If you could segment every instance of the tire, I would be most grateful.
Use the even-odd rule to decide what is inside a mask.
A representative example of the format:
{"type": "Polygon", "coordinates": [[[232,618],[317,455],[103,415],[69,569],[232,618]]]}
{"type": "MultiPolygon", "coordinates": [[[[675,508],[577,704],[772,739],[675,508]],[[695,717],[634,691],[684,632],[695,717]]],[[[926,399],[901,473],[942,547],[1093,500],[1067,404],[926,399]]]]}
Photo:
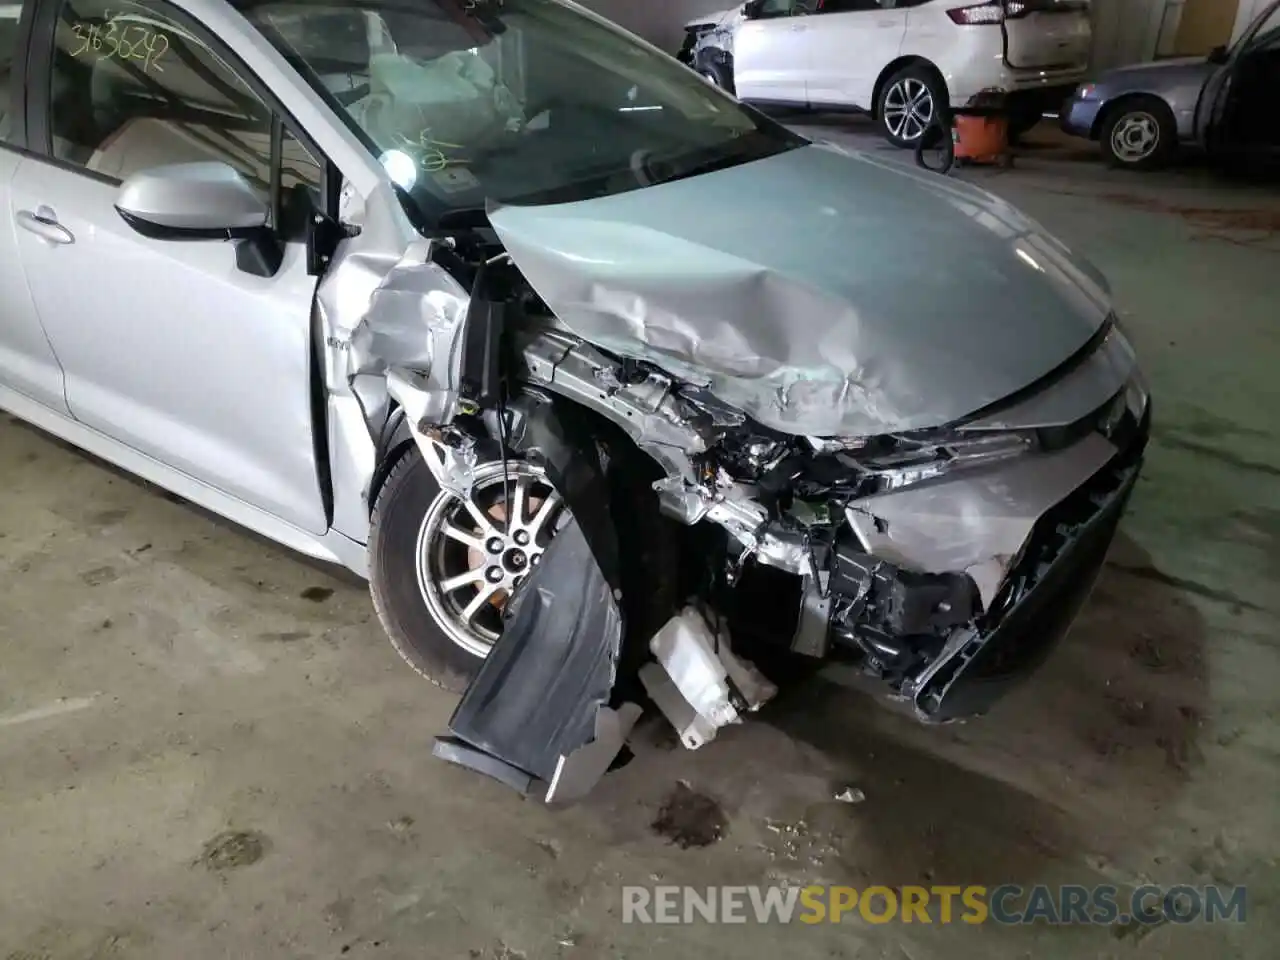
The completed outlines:
{"type": "MultiPolygon", "coordinates": [[[[455,693],[463,693],[478,672],[487,650],[457,640],[458,624],[442,608],[438,577],[434,600],[420,583],[422,575],[432,572],[418,564],[433,552],[432,543],[422,544],[421,536],[451,504],[461,508],[461,500],[442,492],[417,447],[410,446],[388,473],[375,501],[368,549],[371,594],[377,616],[397,652],[417,672],[438,686],[455,693]]],[[[679,565],[678,526],[660,513],[652,482],[661,476],[652,460],[627,445],[613,451],[616,467],[607,473],[621,553],[624,622],[630,642],[624,641],[620,691],[648,655],[647,641],[677,609],[680,597],[677,570],[679,565]]],[[[526,476],[535,487],[525,496],[526,516],[534,516],[548,499],[560,500],[541,469],[514,458],[507,463],[508,474],[513,483],[526,476]]],[[[538,556],[568,511],[554,502],[539,532],[534,533],[538,556]]],[[[502,463],[484,463],[476,468],[476,491],[503,487],[502,463]]],[[[643,696],[641,689],[624,689],[631,696],[643,696]]],[[[471,641],[497,639],[497,632],[486,638],[471,637],[471,641]]]]}
{"type": "Polygon", "coordinates": [[[1176,151],[1177,143],[1176,124],[1171,110],[1164,101],[1155,97],[1142,96],[1125,99],[1109,109],[1102,125],[1100,137],[1104,160],[1109,166],[1120,169],[1141,170],[1153,170],[1166,166],[1176,151]]]}
{"type": "Polygon", "coordinates": [[[888,142],[900,148],[914,149],[928,124],[939,109],[948,109],[948,95],[945,85],[933,70],[919,64],[913,64],[891,75],[882,87],[876,106],[876,121],[882,134],[888,142]]]}
{"type": "Polygon", "coordinates": [[[700,52],[695,65],[696,71],[710,84],[734,96],[735,92],[731,63],[723,53],[716,57],[717,50],[707,49],[700,52]]]}
{"type": "MultiPolygon", "coordinates": [[[[417,447],[411,446],[390,471],[375,501],[369,547],[370,589],[377,616],[397,652],[414,670],[445,690],[460,693],[470,684],[501,627],[500,602],[507,592],[498,589],[492,600],[482,599],[475,617],[494,629],[490,635],[473,632],[451,615],[455,607],[490,589],[480,576],[474,578],[472,595],[445,592],[433,558],[446,556],[468,568],[474,555],[477,570],[490,570],[506,558],[508,544],[490,554],[483,551],[484,537],[475,521],[478,548],[460,544],[438,531],[456,514],[454,528],[466,525],[462,500],[441,491],[417,447]]],[[[494,497],[495,521],[506,517],[501,462],[483,464],[476,469],[477,498],[489,491],[494,497]]],[[[514,486],[522,477],[541,478],[541,489],[551,490],[542,472],[521,461],[511,460],[507,469],[514,486]]],[[[553,526],[561,508],[553,504],[547,523],[553,526]]],[[[503,582],[509,588],[515,572],[503,582]]]]}

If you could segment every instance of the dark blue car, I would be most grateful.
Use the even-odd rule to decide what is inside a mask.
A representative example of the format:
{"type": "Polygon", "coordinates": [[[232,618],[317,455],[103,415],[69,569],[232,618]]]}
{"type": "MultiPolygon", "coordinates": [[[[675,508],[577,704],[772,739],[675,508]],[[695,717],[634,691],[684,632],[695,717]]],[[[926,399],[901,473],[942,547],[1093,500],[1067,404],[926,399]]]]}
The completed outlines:
{"type": "Polygon", "coordinates": [[[1280,152],[1280,0],[1276,0],[1254,21],[1233,46],[1216,48],[1208,57],[1177,58],[1113,69],[1080,86],[1063,108],[1060,121],[1065,132],[1100,142],[1105,160],[1117,167],[1151,170],[1168,162],[1182,145],[1228,153],[1273,154],[1280,152]]]}

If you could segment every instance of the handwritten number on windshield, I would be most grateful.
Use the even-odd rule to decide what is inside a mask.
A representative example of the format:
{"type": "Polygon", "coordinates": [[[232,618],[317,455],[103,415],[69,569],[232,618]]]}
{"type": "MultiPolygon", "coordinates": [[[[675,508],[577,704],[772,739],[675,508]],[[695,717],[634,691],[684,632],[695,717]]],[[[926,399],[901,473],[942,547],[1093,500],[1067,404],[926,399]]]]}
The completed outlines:
{"type": "Polygon", "coordinates": [[[70,55],[77,58],[90,54],[99,57],[114,58],[123,61],[141,63],[144,72],[164,72],[159,62],[170,49],[170,41],[166,34],[144,25],[123,23],[108,10],[105,14],[105,23],[78,22],[72,25],[72,32],[79,44],[70,51],[70,55]]]}
{"type": "Polygon", "coordinates": [[[441,172],[451,167],[469,164],[468,159],[448,156],[444,150],[463,150],[462,145],[437,140],[431,137],[428,131],[423,130],[415,140],[409,137],[400,137],[402,144],[418,154],[419,164],[424,171],[431,173],[441,172]]]}

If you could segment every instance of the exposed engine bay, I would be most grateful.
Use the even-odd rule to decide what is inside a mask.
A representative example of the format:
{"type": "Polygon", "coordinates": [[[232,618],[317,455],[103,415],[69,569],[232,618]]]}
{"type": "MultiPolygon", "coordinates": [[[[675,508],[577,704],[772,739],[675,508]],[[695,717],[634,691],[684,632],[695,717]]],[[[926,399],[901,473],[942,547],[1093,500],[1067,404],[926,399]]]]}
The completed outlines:
{"type": "MultiPolygon", "coordinates": [[[[571,517],[501,607],[503,631],[465,693],[435,753],[552,801],[580,797],[616,762],[646,699],[658,707],[690,749],[703,746],[724,725],[741,721],[777,692],[748,656],[785,656],[851,663],[927,723],[980,715],[1009,685],[1039,663],[1070,624],[1093,584],[1139,471],[1149,426],[1149,398],[1123,334],[1109,318],[1073,356],[1026,389],[946,426],[853,437],[808,436],[766,426],[701,383],[675,375],[651,358],[606,349],[579,336],[536,290],[503,241],[502,210],[489,210],[413,246],[377,283],[344,351],[348,379],[385,452],[394,434],[417,445],[441,489],[468,496],[484,463],[536,462],[564,498],[571,517]],[[663,561],[627,571],[638,537],[665,536],[663,561]],[[649,605],[636,614],[636,593],[649,605]]],[[[332,321],[342,314],[337,269],[321,283],[319,302],[332,321]]]]}

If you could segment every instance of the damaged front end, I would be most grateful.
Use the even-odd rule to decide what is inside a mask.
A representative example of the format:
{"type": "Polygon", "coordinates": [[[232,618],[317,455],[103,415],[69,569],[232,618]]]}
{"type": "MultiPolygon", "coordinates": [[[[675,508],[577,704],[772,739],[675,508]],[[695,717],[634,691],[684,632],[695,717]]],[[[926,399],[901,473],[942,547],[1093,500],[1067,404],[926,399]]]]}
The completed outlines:
{"type": "MultiPolygon", "coordinates": [[[[624,434],[665,474],[652,485],[662,512],[688,530],[683,563],[703,571],[687,583],[693,598],[655,633],[629,634],[620,611],[621,583],[613,566],[620,551],[608,511],[570,480],[562,480],[576,517],[508,611],[506,630],[459,707],[438,754],[553,800],[579,797],[616,760],[641,709],[623,671],[635,670],[645,693],[691,750],[705,745],[725,725],[741,721],[777,691],[740,653],[767,658],[780,654],[853,664],[926,723],[977,717],[1042,661],[1068,628],[1092,588],[1140,470],[1150,423],[1149,398],[1123,334],[1109,322],[1078,354],[1023,396],[944,428],[853,440],[800,437],[772,431],[648,363],[624,360],[550,327],[515,334],[520,382],[590,413],[624,434]],[[644,646],[653,659],[641,664],[623,654],[625,645],[644,646]],[[603,539],[589,550],[576,523],[580,518],[603,539]],[[1100,388],[1109,395],[1099,406],[1089,400],[1100,388]]],[[[604,475],[584,427],[583,446],[562,448],[532,436],[536,419],[519,412],[525,424],[512,449],[545,451],[593,479],[604,475]]],[[[538,404],[548,423],[557,424],[555,405],[538,404]]]]}
{"type": "Polygon", "coordinates": [[[732,90],[734,42],[737,27],[747,19],[741,6],[736,6],[691,21],[685,25],[683,42],[676,56],[678,60],[715,79],[718,84],[732,90]]]}
{"type": "Polygon", "coordinates": [[[855,663],[928,723],[980,716],[1013,683],[1037,667],[1069,626],[1093,586],[1138,475],[1149,431],[1149,397],[1122,334],[1109,322],[1082,351],[1025,397],[943,429],[844,441],[781,437],[759,428],[730,436],[701,461],[703,480],[691,487],[671,480],[659,484],[665,510],[686,522],[707,521],[723,528],[728,579],[743,582],[732,602],[740,608],[732,619],[754,632],[754,644],[777,644],[785,635],[794,654],[855,663]],[[762,591],[794,603],[792,621],[770,616],[762,591]],[[1089,400],[1100,386],[1109,393],[1096,407],[1089,400]]]}
{"type": "MultiPolygon", "coordinates": [[[[811,259],[808,276],[695,235],[659,236],[654,225],[623,231],[640,213],[601,223],[504,207],[412,244],[397,258],[365,255],[381,230],[375,217],[340,249],[317,297],[330,334],[330,402],[341,446],[357,447],[344,404],[352,401],[369,424],[375,464],[402,442],[416,446],[442,492],[466,498],[483,464],[536,463],[568,509],[534,568],[503,576],[502,630],[472,679],[435,754],[553,802],[581,797],[620,758],[646,698],[670,721],[686,748],[697,749],[768,701],[777,690],[754,665],[781,655],[852,664],[927,723],[980,715],[1015,681],[1037,666],[1067,629],[1093,585],[1140,469],[1150,423],[1149,400],[1130,345],[1074,262],[997,207],[981,223],[1038,271],[1030,280],[999,278],[1037,318],[1036,342],[990,348],[1002,359],[982,378],[987,333],[1008,328],[1007,318],[959,304],[949,324],[915,314],[900,320],[875,296],[854,307],[858,279],[811,259]],[[672,549],[656,560],[636,546],[642,531],[672,531],[672,549]],[[1070,290],[1060,298],[1034,285],[1041,275],[1070,290]],[[643,495],[619,494],[620,477],[640,482],[643,495]],[[662,602],[636,605],[650,591],[662,602]]],[[[966,219],[972,197],[952,197],[966,219]]]]}

